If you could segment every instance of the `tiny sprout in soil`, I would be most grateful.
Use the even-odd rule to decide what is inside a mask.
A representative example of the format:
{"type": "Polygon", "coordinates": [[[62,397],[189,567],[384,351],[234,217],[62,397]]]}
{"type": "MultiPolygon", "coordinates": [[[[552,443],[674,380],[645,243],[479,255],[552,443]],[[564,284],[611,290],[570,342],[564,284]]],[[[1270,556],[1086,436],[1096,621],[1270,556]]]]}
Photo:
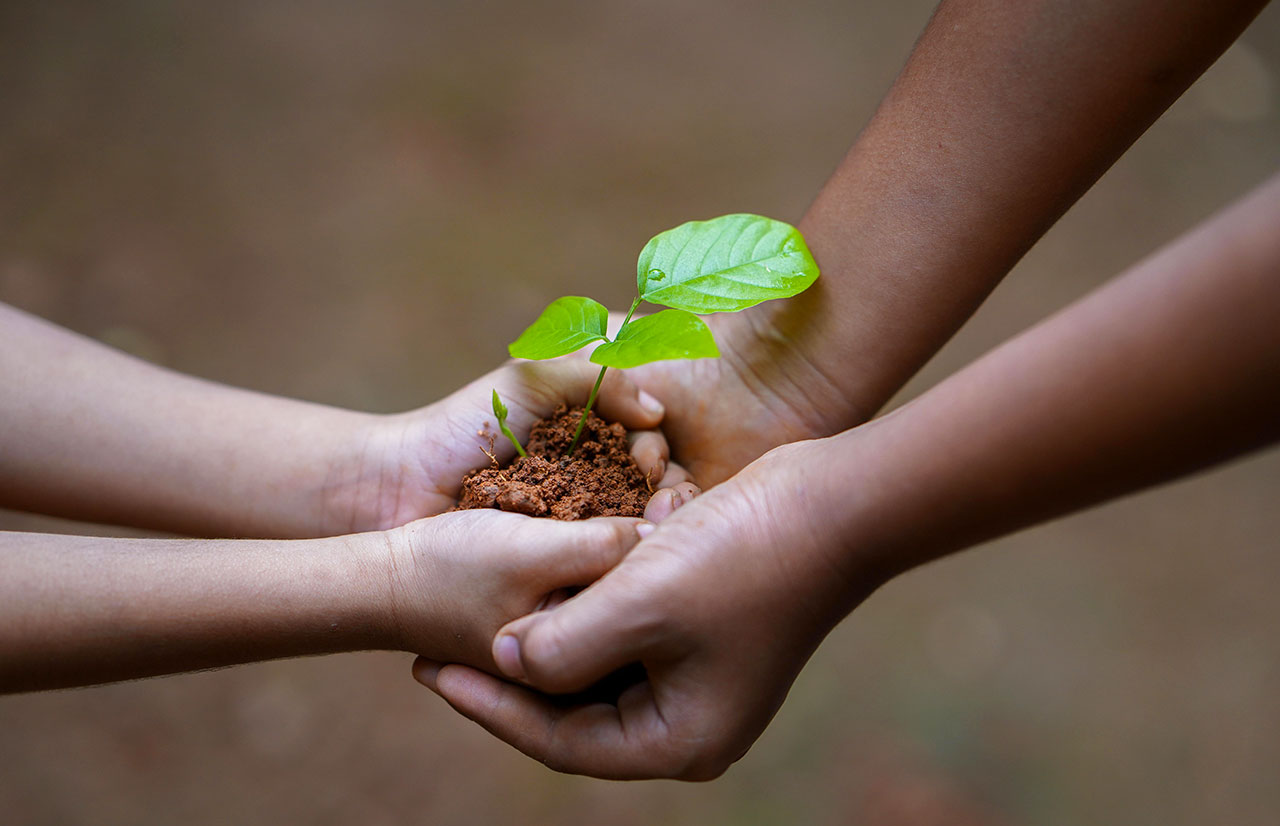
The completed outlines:
{"type": "MultiPolygon", "coordinates": [[[[710,329],[696,314],[739,311],[771,299],[788,298],[808,288],[819,275],[818,268],[799,231],[788,224],[757,215],[732,214],[705,221],[688,222],[654,236],[641,251],[637,266],[637,295],[613,340],[607,337],[608,309],[590,298],[575,296],[558,297],[509,347],[511,357],[541,360],[567,355],[593,342],[602,341],[589,359],[602,367],[575,431],[568,453],[575,449],[608,367],[631,368],[659,360],[716,357],[720,355],[710,329]],[[631,320],[642,300],[671,308],[631,320]]],[[[505,423],[507,411],[494,391],[493,403],[500,429],[524,456],[525,452],[505,423]]]]}
{"type": "Polygon", "coordinates": [[[509,410],[500,399],[498,392],[494,389],[492,395],[492,407],[501,433],[511,441],[520,457],[529,455],[511,430],[506,423],[509,410]]]}

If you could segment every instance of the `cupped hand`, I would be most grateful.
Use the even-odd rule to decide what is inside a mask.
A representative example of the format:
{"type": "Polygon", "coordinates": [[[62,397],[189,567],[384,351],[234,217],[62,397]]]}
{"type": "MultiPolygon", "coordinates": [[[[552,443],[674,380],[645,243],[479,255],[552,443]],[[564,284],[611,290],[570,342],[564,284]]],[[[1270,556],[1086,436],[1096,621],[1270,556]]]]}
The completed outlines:
{"type": "Polygon", "coordinates": [[[569,590],[589,585],[619,563],[640,538],[637,527],[653,525],[637,518],[607,517],[571,522],[536,518],[490,509],[474,509],[419,520],[385,533],[389,575],[388,614],[396,648],[432,658],[472,665],[496,673],[491,653],[494,634],[506,623],[539,609],[569,590]]]}
{"type": "Polygon", "coordinates": [[[819,485],[826,452],[825,440],[792,444],[771,452],[735,477],[681,507],[598,582],[556,608],[526,616],[501,629],[494,643],[494,656],[503,673],[526,685],[517,685],[462,666],[418,661],[414,675],[461,712],[520,750],[558,770],[617,779],[664,777],[698,780],[713,779],[747,751],[780,706],[794,678],[826,633],[879,583],[843,563],[841,538],[826,530],[810,487],[819,485]],[[619,668],[642,663],[648,680],[625,690],[616,702],[567,706],[547,695],[579,692],[619,668]]]}
{"type": "MultiPolygon", "coordinates": [[[[673,456],[703,488],[721,483],[772,448],[796,441],[831,435],[861,421],[864,416],[849,410],[849,404],[819,370],[798,354],[791,341],[770,323],[767,313],[753,310],[704,318],[716,338],[721,358],[656,362],[626,371],[632,381],[663,404],[666,410],[662,426],[673,456]]],[[[611,318],[611,327],[616,327],[622,318],[611,318]]]]}
{"type": "MultiPolygon", "coordinates": [[[[496,390],[510,411],[507,422],[517,437],[526,440],[535,421],[553,413],[560,404],[585,405],[599,368],[583,360],[561,359],[547,362],[510,362],[435,403],[403,414],[371,417],[348,456],[334,463],[324,486],[323,522],[329,534],[384,530],[449,510],[456,502],[464,474],[490,464],[490,451],[502,462],[514,456],[514,447],[499,433],[491,406],[491,392],[496,390]]],[[[663,418],[664,406],[617,370],[607,373],[594,408],[605,419],[620,423],[631,432],[632,454],[657,491],[689,480],[683,468],[669,461],[668,443],[657,428],[663,418]]]]}

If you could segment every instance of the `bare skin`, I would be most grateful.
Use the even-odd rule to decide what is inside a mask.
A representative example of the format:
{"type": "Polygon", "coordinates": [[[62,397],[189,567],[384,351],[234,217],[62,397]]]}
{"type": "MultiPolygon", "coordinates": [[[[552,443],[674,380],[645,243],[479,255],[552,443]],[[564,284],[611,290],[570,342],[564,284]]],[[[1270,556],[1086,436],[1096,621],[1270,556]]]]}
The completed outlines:
{"type": "Polygon", "coordinates": [[[1209,466],[1280,439],[1280,179],[1279,175],[1254,194],[1093,294],[1007,343],[896,412],[833,438],[802,442],[774,450],[730,480],[679,509],[604,578],[561,606],[514,621],[494,641],[495,660],[506,675],[547,693],[576,692],[626,663],[643,662],[649,679],[623,693],[616,706],[599,703],[566,708],[535,692],[465,667],[418,661],[414,674],[459,710],[517,748],[560,770],[613,778],[673,777],[691,780],[713,779],[747,751],[781,704],[793,679],[830,629],[880,585],[902,571],[993,537],[1209,466]]]}
{"type": "MultiPolygon", "coordinates": [[[[604,574],[634,543],[643,520],[617,519],[568,524],[490,511],[440,514],[453,505],[463,474],[488,462],[491,387],[499,390],[511,410],[509,424],[525,439],[533,422],[562,402],[583,403],[597,372],[586,364],[507,365],[427,408],[389,417],[357,413],[216,385],[149,365],[0,304],[0,505],[82,519],[215,535],[342,537],[292,540],[113,539],[0,532],[0,691],[22,691],[105,682],[282,657],[373,648],[399,649],[493,669],[491,638],[502,624],[604,574]]],[[[695,491],[655,430],[635,432],[631,451],[644,471],[673,489],[657,492],[646,513],[657,521],[695,491]]],[[[600,410],[631,428],[653,427],[661,420],[662,408],[619,374],[600,389],[600,410]]],[[[504,459],[515,449],[503,440],[492,446],[504,459]]]]}
{"type": "MultiPolygon", "coordinates": [[[[525,438],[534,420],[551,413],[560,402],[583,404],[595,379],[595,368],[579,363],[507,364],[435,404],[403,414],[377,416],[233,388],[175,373],[131,357],[9,307],[0,307],[0,487],[0,507],[198,535],[300,538],[382,530],[445,511],[454,504],[462,475],[487,463],[485,431],[496,432],[488,400],[496,388],[511,409],[510,427],[525,438]]],[[[614,370],[600,390],[601,413],[635,431],[656,427],[663,407],[614,370]]],[[[656,433],[638,436],[632,448],[644,468],[653,468],[666,486],[686,478],[678,466],[668,475],[666,442],[656,433]]],[[[501,459],[515,450],[502,438],[494,446],[501,459]]]]}
{"type": "Polygon", "coordinates": [[[605,518],[568,523],[487,510],[444,514],[387,531],[311,540],[235,540],[123,539],[0,532],[0,693],[61,688],[210,668],[267,659],[373,649],[401,650],[495,669],[489,653],[492,636],[505,622],[535,610],[560,589],[586,585],[614,566],[637,541],[642,519],[605,518]]]}
{"type": "Polygon", "coordinates": [[[870,419],[957,330],[1028,249],[1228,46],[1266,4],[1260,0],[1118,0],[1003,2],[996,0],[950,0],[941,4],[890,92],[799,223],[824,274],[812,288],[795,299],[709,319],[724,354],[721,360],[655,364],[628,372],[668,408],[664,426],[675,457],[703,487],[719,483],[772,447],[799,439],[831,435],[870,419]]]}

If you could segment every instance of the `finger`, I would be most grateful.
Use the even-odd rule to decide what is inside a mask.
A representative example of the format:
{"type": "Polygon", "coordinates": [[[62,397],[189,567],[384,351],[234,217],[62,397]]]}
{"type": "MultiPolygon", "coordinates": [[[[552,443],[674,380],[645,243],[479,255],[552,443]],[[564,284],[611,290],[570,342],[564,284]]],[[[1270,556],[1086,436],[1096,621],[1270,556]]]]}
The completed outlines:
{"type": "MultiPolygon", "coordinates": [[[[558,359],[551,361],[530,362],[516,361],[483,379],[492,384],[510,410],[509,425],[518,433],[532,425],[537,419],[551,414],[559,404],[585,405],[600,374],[599,366],[585,360],[571,359],[558,359]]],[[[607,372],[600,387],[594,409],[604,418],[618,422],[630,430],[642,430],[656,427],[664,412],[661,404],[617,370],[607,372]]],[[[488,394],[481,399],[478,395],[470,401],[488,413],[488,394]]]]}
{"type": "MultiPolygon", "coordinates": [[[[692,475],[681,465],[672,461],[667,461],[666,472],[656,485],[658,489],[674,487],[683,482],[692,482],[692,475]]],[[[699,493],[702,490],[698,488],[699,493]]]]}
{"type": "Polygon", "coordinates": [[[630,452],[648,482],[652,485],[667,475],[667,463],[669,459],[669,448],[665,438],[660,431],[648,430],[629,433],[630,452]]]}
{"type": "Polygon", "coordinates": [[[559,588],[590,585],[617,565],[652,526],[644,520],[625,517],[597,517],[580,521],[563,521],[547,519],[530,519],[528,524],[520,528],[522,559],[538,583],[549,592],[559,588]]]}
{"type": "Polygon", "coordinates": [[[607,420],[618,422],[630,430],[646,430],[655,428],[661,421],[665,411],[663,405],[654,397],[641,389],[620,371],[614,370],[606,373],[597,398],[597,409],[601,417],[607,420]]]}
{"type": "Polygon", "coordinates": [[[546,595],[534,610],[536,611],[549,610],[556,607],[569,599],[575,592],[573,588],[564,587],[558,588],[546,595]]]}
{"type": "Polygon", "coordinates": [[[601,703],[562,707],[546,697],[465,666],[448,665],[436,674],[434,690],[459,712],[525,754],[555,770],[609,779],[639,779],[675,776],[683,769],[649,690],[639,687],[628,692],[621,707],[601,703]]]}
{"type": "Polygon", "coordinates": [[[423,657],[417,657],[412,664],[411,672],[415,680],[433,691],[437,691],[436,686],[436,678],[443,664],[423,657]]]}
{"type": "Polygon", "coordinates": [[[500,629],[493,643],[493,657],[500,671],[509,677],[525,681],[534,687],[553,694],[565,694],[584,690],[623,666],[642,661],[659,634],[664,620],[653,604],[639,596],[640,588],[626,578],[605,578],[555,609],[531,614],[516,620],[500,629]]]}
{"type": "Polygon", "coordinates": [[[685,504],[689,502],[701,492],[697,486],[690,482],[682,482],[676,486],[659,490],[652,496],[646,507],[645,516],[647,520],[656,524],[661,522],[685,504]]]}

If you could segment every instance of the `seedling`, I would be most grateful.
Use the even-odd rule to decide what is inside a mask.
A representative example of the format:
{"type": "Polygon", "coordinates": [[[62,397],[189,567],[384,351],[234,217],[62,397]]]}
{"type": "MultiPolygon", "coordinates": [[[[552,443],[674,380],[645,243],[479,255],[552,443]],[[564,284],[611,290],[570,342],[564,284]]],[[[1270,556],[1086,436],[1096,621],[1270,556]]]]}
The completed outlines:
{"type": "MultiPolygon", "coordinates": [[[[798,230],[783,222],[752,214],[732,214],[706,221],[691,221],[656,235],[641,251],[637,266],[637,295],[613,340],[607,336],[608,309],[590,298],[575,296],[558,297],[509,347],[511,357],[541,360],[564,356],[598,340],[605,342],[594,350],[589,360],[601,366],[567,453],[575,449],[608,367],[629,368],[660,360],[716,357],[720,355],[711,331],[695,313],[737,312],[767,300],[791,297],[808,288],[819,275],[818,267],[798,230]],[[643,300],[671,308],[631,320],[643,300]]],[[[524,452],[505,424],[505,409],[494,393],[494,408],[501,430],[524,452]]]]}
{"type": "Polygon", "coordinates": [[[501,433],[507,437],[512,443],[520,456],[527,456],[528,454],[506,423],[509,410],[501,400],[495,388],[492,393],[492,407],[501,433]]]}

